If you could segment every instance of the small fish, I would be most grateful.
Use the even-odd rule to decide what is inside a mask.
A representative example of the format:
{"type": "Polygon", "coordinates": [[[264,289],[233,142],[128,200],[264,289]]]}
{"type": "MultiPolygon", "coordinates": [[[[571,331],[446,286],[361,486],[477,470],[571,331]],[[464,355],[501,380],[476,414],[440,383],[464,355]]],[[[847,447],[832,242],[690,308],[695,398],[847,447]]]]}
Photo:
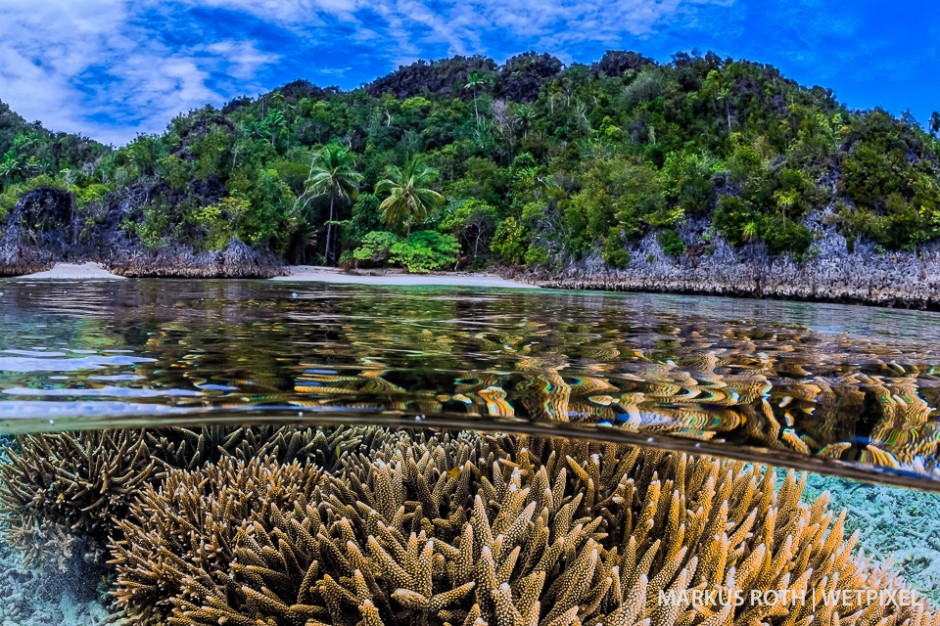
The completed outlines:
{"type": "Polygon", "coordinates": [[[462,471],[459,467],[454,467],[447,471],[448,476],[453,479],[456,479],[461,475],[462,471]]]}

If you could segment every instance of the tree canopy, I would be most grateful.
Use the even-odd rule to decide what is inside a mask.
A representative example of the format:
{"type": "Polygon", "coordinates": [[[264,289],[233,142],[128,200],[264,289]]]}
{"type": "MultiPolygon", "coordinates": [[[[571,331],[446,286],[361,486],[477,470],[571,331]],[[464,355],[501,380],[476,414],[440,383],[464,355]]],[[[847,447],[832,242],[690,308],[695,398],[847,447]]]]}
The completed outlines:
{"type": "MultiPolygon", "coordinates": [[[[592,256],[613,267],[630,263],[630,247],[651,234],[667,255],[707,252],[721,237],[733,246],[760,246],[772,254],[809,255],[819,236],[837,232],[849,243],[868,240],[887,250],[916,247],[940,237],[940,117],[934,115],[923,127],[908,116],[895,117],[882,110],[853,111],[838,103],[828,89],[800,86],[770,66],[706,55],[679,54],[663,65],[634,52],[609,51],[596,64],[565,66],[552,56],[532,52],[514,56],[501,65],[483,57],[459,57],[409,65],[348,93],[298,80],[255,99],[238,98],[221,109],[207,107],[175,117],[161,135],[142,135],[119,150],[29,124],[0,104],[0,219],[28,190],[47,184],[70,192],[87,228],[118,222],[124,234],[154,248],[176,242],[202,249],[216,248],[233,238],[292,258],[342,264],[404,262],[390,250],[410,233],[435,232],[458,241],[455,263],[559,266],[592,256]]],[[[425,233],[410,246],[451,260],[452,242],[425,233]]]]}

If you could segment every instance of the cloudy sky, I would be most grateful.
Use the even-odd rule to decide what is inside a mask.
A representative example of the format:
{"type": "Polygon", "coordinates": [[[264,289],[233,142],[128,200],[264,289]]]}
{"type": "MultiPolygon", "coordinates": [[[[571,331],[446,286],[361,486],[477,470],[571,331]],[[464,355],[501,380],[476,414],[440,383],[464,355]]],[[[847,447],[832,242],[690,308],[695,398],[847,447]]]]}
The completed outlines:
{"type": "Polygon", "coordinates": [[[666,62],[674,52],[696,49],[773,64],[803,84],[830,86],[841,100],[856,108],[882,106],[897,114],[908,109],[922,122],[940,105],[940,4],[914,0],[481,0],[125,0],[0,0],[0,99],[31,121],[40,119],[49,129],[79,132],[105,142],[123,144],[140,132],[160,132],[175,114],[210,103],[220,105],[238,95],[255,95],[299,77],[318,84],[352,88],[418,58],[434,59],[455,54],[485,54],[499,61],[525,50],[547,51],[567,63],[594,61],[607,49],[630,49],[666,62]]]}

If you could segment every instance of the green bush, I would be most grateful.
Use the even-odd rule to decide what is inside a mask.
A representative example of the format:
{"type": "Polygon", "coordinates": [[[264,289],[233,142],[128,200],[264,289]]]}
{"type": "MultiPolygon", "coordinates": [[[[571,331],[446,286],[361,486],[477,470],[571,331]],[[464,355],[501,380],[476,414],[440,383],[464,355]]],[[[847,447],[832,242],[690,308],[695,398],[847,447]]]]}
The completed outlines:
{"type": "Polygon", "coordinates": [[[679,257],[685,252],[686,246],[679,236],[678,232],[674,229],[666,229],[659,232],[657,236],[657,240],[665,254],[674,257],[679,257]]]}
{"type": "Polygon", "coordinates": [[[351,217],[347,226],[342,229],[341,240],[345,245],[354,246],[362,243],[369,233],[380,230],[384,224],[379,206],[381,201],[374,195],[367,193],[360,193],[351,208],[351,217]]]}
{"type": "Polygon", "coordinates": [[[39,175],[28,180],[5,187],[0,195],[0,219],[4,218],[15,205],[23,195],[40,187],[49,186],[64,189],[64,185],[60,179],[52,177],[48,175],[39,175]]]}
{"type": "Polygon", "coordinates": [[[173,192],[180,193],[184,192],[188,187],[191,177],[191,166],[175,155],[168,155],[157,160],[156,164],[158,175],[166,181],[173,192]]]}
{"type": "Polygon", "coordinates": [[[524,258],[525,264],[530,267],[538,265],[543,265],[547,264],[549,259],[548,250],[543,246],[532,244],[527,248],[524,258]]]}
{"type": "Polygon", "coordinates": [[[601,257],[609,266],[622,269],[628,265],[631,259],[631,256],[624,243],[621,233],[617,229],[612,229],[610,233],[605,237],[603,246],[601,250],[601,257]]]}
{"type": "Polygon", "coordinates": [[[229,196],[220,200],[217,204],[196,208],[188,211],[184,219],[184,225],[190,234],[193,245],[197,248],[211,251],[224,249],[233,236],[237,236],[244,241],[251,241],[250,237],[240,231],[246,216],[250,211],[250,206],[246,200],[229,196]]]}
{"type": "Polygon", "coordinates": [[[811,231],[803,224],[782,216],[772,216],[764,220],[761,236],[765,243],[770,254],[782,254],[788,251],[799,258],[807,252],[813,240],[811,231]]]}
{"type": "Polygon", "coordinates": [[[723,196],[719,199],[718,206],[713,215],[713,227],[734,246],[738,246],[746,242],[754,233],[748,232],[747,224],[755,223],[759,216],[755,212],[749,202],[735,196],[723,196]]]}
{"type": "Polygon", "coordinates": [[[363,238],[361,245],[352,252],[352,257],[357,265],[361,264],[369,266],[381,265],[389,261],[393,246],[401,242],[401,238],[397,235],[393,233],[385,231],[375,231],[367,233],[363,238]]]}
{"type": "Polygon", "coordinates": [[[518,264],[524,262],[526,251],[526,245],[525,228],[514,217],[509,217],[498,224],[490,248],[501,260],[513,264],[518,264]]]}
{"type": "Polygon", "coordinates": [[[407,240],[395,243],[391,248],[390,262],[405,267],[411,273],[426,273],[433,270],[437,270],[456,262],[460,247],[458,240],[451,235],[440,233],[436,231],[419,231],[411,234],[407,240]]]}
{"type": "Polygon", "coordinates": [[[75,190],[76,206],[81,209],[91,203],[99,201],[106,195],[113,190],[112,186],[99,183],[92,183],[85,187],[80,187],[75,190]]]}
{"type": "Polygon", "coordinates": [[[717,160],[706,154],[685,153],[683,154],[673,153],[667,156],[662,172],[664,194],[669,201],[682,208],[685,213],[696,215],[705,215],[709,209],[713,187],[711,178],[721,165],[717,160]]]}
{"type": "Polygon", "coordinates": [[[496,208],[483,201],[472,199],[461,203],[451,211],[446,214],[440,223],[440,228],[456,236],[461,243],[464,250],[475,261],[481,251],[489,249],[489,241],[495,229],[498,212],[496,208]]]}

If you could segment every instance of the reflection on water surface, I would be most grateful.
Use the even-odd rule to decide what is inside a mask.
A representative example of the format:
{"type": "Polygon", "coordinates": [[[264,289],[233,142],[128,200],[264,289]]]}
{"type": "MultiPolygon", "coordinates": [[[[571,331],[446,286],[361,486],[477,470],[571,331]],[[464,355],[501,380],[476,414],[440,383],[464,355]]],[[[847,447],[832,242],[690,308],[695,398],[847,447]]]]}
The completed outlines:
{"type": "Polygon", "coordinates": [[[881,468],[898,477],[937,475],[936,454],[940,431],[935,411],[940,399],[937,314],[855,307],[669,296],[427,289],[385,289],[262,282],[124,281],[117,283],[4,285],[0,317],[0,418],[5,431],[94,427],[127,419],[136,424],[265,418],[418,417],[438,424],[475,422],[482,428],[551,428],[639,441],[651,436],[659,446],[692,439],[708,450],[792,463],[802,457],[881,468]]]}

